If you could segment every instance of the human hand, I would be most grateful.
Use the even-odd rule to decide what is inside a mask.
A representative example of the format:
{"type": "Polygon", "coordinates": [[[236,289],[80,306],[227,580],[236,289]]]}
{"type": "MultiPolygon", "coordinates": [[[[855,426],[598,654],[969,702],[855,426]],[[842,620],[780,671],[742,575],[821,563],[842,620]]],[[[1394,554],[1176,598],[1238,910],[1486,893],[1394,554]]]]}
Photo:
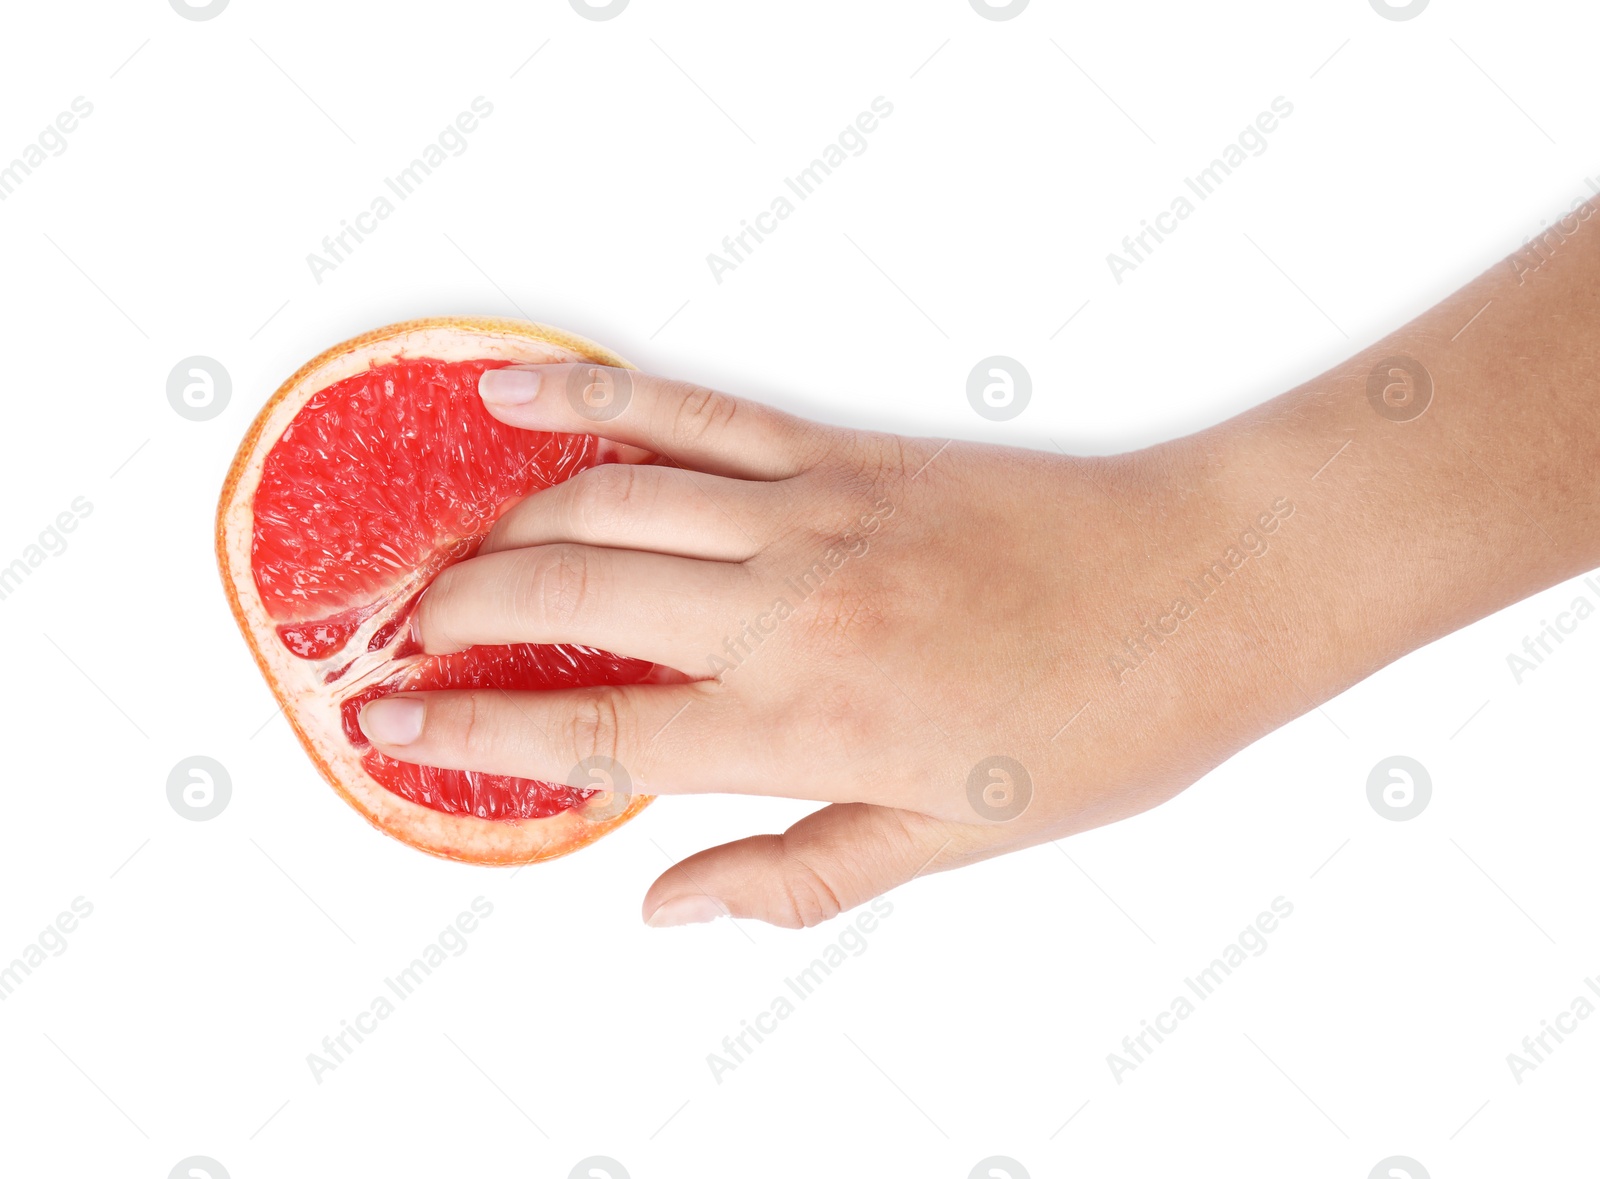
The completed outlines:
{"type": "Polygon", "coordinates": [[[1218,661],[1257,645],[1242,620],[1244,603],[1273,589],[1262,553],[1295,506],[1285,498],[1234,487],[1172,447],[1120,459],[1079,459],[984,445],[911,439],[814,425],[748,401],[639,373],[555,365],[489,371],[479,389],[494,416],[522,429],[601,433],[634,458],[642,447],[664,462],[604,464],[519,503],[502,517],[476,556],[443,572],[420,602],[416,636],[429,654],[509,642],[583,644],[651,660],[693,681],[518,694],[489,690],[396,695],[366,705],[361,725],[379,750],[399,760],[563,782],[582,758],[613,758],[641,793],[736,792],[830,802],[781,835],[761,835],[702,852],[665,873],[643,906],[651,924],[680,924],[730,912],[792,927],[817,923],[927,871],[949,868],[1122,818],[1166,799],[1271,725],[1249,674],[1222,675],[1218,661]],[[1198,576],[1234,545],[1259,548],[1243,568],[1219,567],[1217,591],[1178,617],[1170,609],[1179,577],[1198,576]],[[625,391],[601,421],[577,390],[596,378],[625,391]]]}
{"type": "Polygon", "coordinates": [[[954,867],[1133,815],[1175,794],[1244,746],[1413,649],[1600,562],[1600,400],[1592,392],[1600,354],[1600,237],[1576,232],[1600,201],[1581,210],[1534,270],[1514,255],[1384,340],[1299,388],[1205,431],[1129,455],[1093,460],[812,425],[751,402],[629,371],[560,364],[490,371],[479,388],[491,413],[514,427],[602,435],[615,459],[510,508],[475,557],[443,572],[419,604],[417,636],[428,653],[505,642],[576,643],[652,660],[668,671],[639,685],[548,693],[444,692],[389,696],[366,706],[361,724],[374,745],[395,759],[561,782],[583,758],[612,758],[644,793],[742,792],[831,803],[787,830],[706,850],[673,867],[648,890],[646,920],[666,926],[732,913],[788,926],[813,925],[924,872],[954,867]]]}

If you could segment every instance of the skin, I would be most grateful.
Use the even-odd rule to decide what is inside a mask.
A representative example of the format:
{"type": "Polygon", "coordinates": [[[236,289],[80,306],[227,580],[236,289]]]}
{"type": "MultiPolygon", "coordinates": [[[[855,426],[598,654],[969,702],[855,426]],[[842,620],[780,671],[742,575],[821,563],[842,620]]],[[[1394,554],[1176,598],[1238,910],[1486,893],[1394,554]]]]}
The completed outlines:
{"type": "Polygon", "coordinates": [[[569,693],[440,692],[372,702],[361,721],[376,747],[399,760],[560,781],[586,756],[614,758],[641,793],[735,792],[812,799],[828,804],[789,829],[701,851],[663,874],[643,901],[646,921],[671,926],[731,913],[789,927],[814,925],[911,879],[1106,824],[1160,804],[1245,746],[1416,648],[1600,562],[1600,222],[1590,204],[1387,339],[1299,388],[1208,430],[1131,454],[1093,459],[855,431],[807,422],[694,384],[594,367],[540,366],[486,373],[480,392],[494,416],[518,428],[593,433],[664,460],[604,465],[513,507],[476,557],[441,574],[419,606],[416,635],[429,653],[507,642],[578,642],[653,660],[689,680],[569,693]]]}

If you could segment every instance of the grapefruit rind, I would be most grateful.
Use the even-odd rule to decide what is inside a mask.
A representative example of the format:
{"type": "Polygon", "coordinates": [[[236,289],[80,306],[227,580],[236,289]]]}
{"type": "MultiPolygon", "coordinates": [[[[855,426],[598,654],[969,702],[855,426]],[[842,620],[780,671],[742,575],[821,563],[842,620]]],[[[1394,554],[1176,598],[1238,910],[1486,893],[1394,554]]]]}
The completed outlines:
{"type": "Polygon", "coordinates": [[[233,614],[283,713],[317,768],[337,793],[376,828],[416,848],[444,858],[480,864],[517,865],[551,859],[578,850],[629,820],[653,799],[636,795],[618,815],[597,817],[614,804],[606,794],[596,795],[587,803],[544,819],[490,820],[433,810],[398,796],[371,778],[343,732],[337,697],[280,640],[256,584],[251,561],[254,526],[253,502],[268,453],[309,399],[328,386],[373,367],[404,358],[427,357],[444,360],[499,359],[522,363],[589,361],[614,367],[633,368],[625,360],[591,341],[545,325],[505,318],[442,317],[406,321],[371,331],[330,348],[301,367],[275,393],[254,419],[229,469],[219,502],[215,540],[221,575],[233,614]],[[592,807],[596,820],[584,815],[592,807]]]}

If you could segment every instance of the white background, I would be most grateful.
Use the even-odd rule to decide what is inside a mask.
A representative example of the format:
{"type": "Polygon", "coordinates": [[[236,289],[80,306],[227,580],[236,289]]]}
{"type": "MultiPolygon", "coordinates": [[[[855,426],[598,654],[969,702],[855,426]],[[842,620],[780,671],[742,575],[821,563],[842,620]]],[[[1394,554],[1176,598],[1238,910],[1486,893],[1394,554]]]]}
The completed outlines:
{"type": "Polygon", "coordinates": [[[1518,1085],[1505,1059],[1600,973],[1594,910],[1596,619],[1518,686],[1505,657],[1585,588],[1561,586],[1415,654],[1244,752],[1173,802],[1136,820],[903,888],[868,944],[718,1084],[705,1061],[841,931],[845,920],[798,934],[741,922],[653,932],[638,917],[643,891],[673,857],[794,820],[803,804],[712,796],[664,801],[590,851],[516,874],[436,861],[373,832],[322,783],[280,717],[229,616],[213,565],[211,521],[222,475],[250,418],[286,374],[327,345],[386,322],[428,314],[524,315],[589,335],[640,364],[844,423],[1084,452],[1111,452],[1185,433],[1292,386],[1385,334],[1524,242],[1597,177],[1593,4],[1436,0],[1416,20],[1385,20],[1365,1],[1031,5],[1013,20],[983,20],[966,1],[765,5],[635,1],[613,21],[581,19],[565,0],[439,4],[235,0],[213,20],[184,20],[164,1],[16,6],[6,15],[0,162],[19,152],[80,95],[94,111],[0,206],[6,419],[0,435],[0,565],[82,495],[93,513],[0,607],[7,765],[0,839],[0,965],[82,895],[94,913],[0,1005],[0,1173],[164,1177],[182,1157],[205,1154],[233,1175],[565,1175],[585,1155],[618,1159],[632,1176],[966,1175],[983,1156],[1008,1155],[1032,1174],[1365,1176],[1385,1156],[1410,1155],[1434,1177],[1564,1173],[1592,1146],[1600,1019],[1591,1020],[1518,1085]],[[1279,895],[1294,916],[1141,1067],[1115,1082],[1105,1058],[1279,895]],[[480,894],[495,911],[448,964],[318,1085],[305,1059],[480,894]],[[818,193],[719,285],[705,259],[880,94],[895,110],[818,193]],[[480,94],[494,114],[350,259],[316,282],[305,259],[480,94]],[[1295,111],[1233,177],[1119,286],[1104,260],[1280,95],[1295,111]],[[968,369],[998,352],[1029,368],[1034,401],[1014,422],[984,421],[964,398],[968,369]],[[1435,794],[1420,818],[1392,823],[1367,803],[1367,772],[1396,752],[1427,766],[1435,794]],[[200,753],[228,767],[234,795],[218,819],[188,822],[167,803],[168,770],[200,753]],[[166,402],[167,373],[193,353],[222,362],[234,393],[215,420],[185,421],[166,402]]]}

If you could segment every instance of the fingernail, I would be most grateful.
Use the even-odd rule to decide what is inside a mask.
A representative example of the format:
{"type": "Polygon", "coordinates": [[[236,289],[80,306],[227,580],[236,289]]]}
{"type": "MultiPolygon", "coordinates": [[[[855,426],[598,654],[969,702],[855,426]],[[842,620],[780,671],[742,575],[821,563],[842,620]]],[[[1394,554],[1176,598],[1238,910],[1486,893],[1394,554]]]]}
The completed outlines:
{"type": "Polygon", "coordinates": [[[666,901],[653,912],[646,922],[652,927],[660,928],[708,922],[727,915],[727,910],[714,898],[703,894],[676,898],[666,901]]]}
{"type": "Polygon", "coordinates": [[[538,393],[541,375],[537,369],[512,367],[487,370],[480,377],[478,388],[480,396],[486,401],[504,405],[521,405],[532,401],[538,393]]]}
{"type": "Polygon", "coordinates": [[[425,707],[422,701],[392,697],[371,702],[364,707],[360,714],[360,725],[364,734],[375,743],[396,746],[406,745],[416,740],[422,732],[425,707]]]}

